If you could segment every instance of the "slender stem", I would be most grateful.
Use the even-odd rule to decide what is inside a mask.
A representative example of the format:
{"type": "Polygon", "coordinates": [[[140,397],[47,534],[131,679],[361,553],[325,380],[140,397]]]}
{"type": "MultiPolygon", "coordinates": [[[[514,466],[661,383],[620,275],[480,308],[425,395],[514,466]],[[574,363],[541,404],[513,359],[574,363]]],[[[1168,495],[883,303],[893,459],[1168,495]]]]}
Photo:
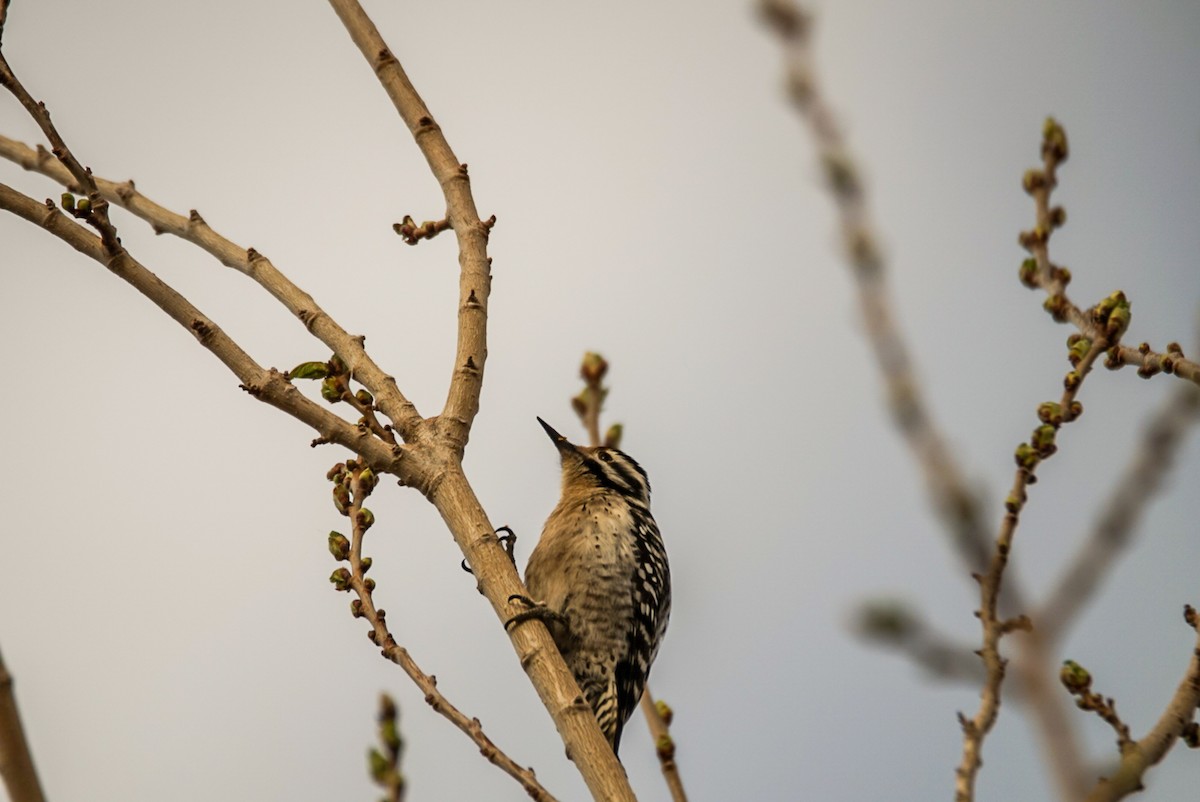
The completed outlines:
{"type": "MultiPolygon", "coordinates": [[[[167,233],[194,244],[225,265],[251,278],[286,308],[316,337],[346,362],[355,378],[375,395],[379,406],[406,440],[413,439],[422,419],[416,408],[399,389],[394,378],[384,372],[365,351],[362,338],[350,334],[322,309],[313,297],[293,283],[265,256],[254,249],[240,246],[215,231],[195,209],[185,217],[160,205],[137,190],[132,180],[121,183],[92,176],[98,193],[103,199],[130,212],[150,224],[157,233],[167,233]]],[[[20,142],[0,135],[0,156],[54,180],[72,191],[83,191],[70,171],[50,153],[40,148],[36,151],[20,142]]]]}
{"type": "Polygon", "coordinates": [[[1114,802],[1144,788],[1143,779],[1146,771],[1162,760],[1179,739],[1186,727],[1194,721],[1200,700],[1200,629],[1197,625],[1197,613],[1190,607],[1186,607],[1185,617],[1190,625],[1197,630],[1197,640],[1186,672],[1171,700],[1156,724],[1145,736],[1123,750],[1119,767],[1111,778],[1102,778],[1085,798],[1084,802],[1114,802]]]}
{"type": "Polygon", "coordinates": [[[436,679],[422,671],[406,649],[398,644],[387,626],[385,611],[375,606],[373,595],[374,584],[366,579],[362,553],[363,543],[370,519],[362,513],[364,499],[373,487],[363,480],[363,468],[352,461],[349,465],[351,500],[348,512],[353,527],[349,560],[351,568],[350,586],[359,598],[354,612],[368,621],[372,628],[369,633],[373,642],[380,647],[382,656],[399,666],[425,694],[425,700],[431,707],[474,741],[485,758],[519,782],[532,799],[542,802],[558,802],[537,780],[532,769],[520,766],[494,743],[484,732],[478,719],[468,717],[450,702],[437,687],[436,679]]]}

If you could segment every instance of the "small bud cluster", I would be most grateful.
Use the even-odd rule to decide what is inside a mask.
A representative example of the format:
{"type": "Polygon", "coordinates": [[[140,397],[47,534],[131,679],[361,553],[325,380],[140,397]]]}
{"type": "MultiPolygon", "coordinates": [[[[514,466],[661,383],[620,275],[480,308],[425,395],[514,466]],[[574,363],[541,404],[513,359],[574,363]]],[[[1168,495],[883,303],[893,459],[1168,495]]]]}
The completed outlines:
{"type": "MultiPolygon", "coordinates": [[[[372,431],[394,446],[395,439],[390,426],[384,426],[378,421],[374,397],[368,390],[361,388],[356,391],[351,392],[352,371],[344,360],[335,354],[326,362],[313,361],[301,363],[285,374],[288,379],[321,380],[321,387],[320,391],[322,398],[330,404],[347,403],[354,407],[362,416],[357,423],[361,431],[372,431]]],[[[317,442],[329,442],[323,439],[317,442]]]]}
{"type": "Polygon", "coordinates": [[[398,708],[393,699],[386,693],[380,695],[380,708],[377,716],[379,747],[371,747],[368,752],[368,767],[371,779],[388,793],[383,802],[403,799],[406,780],[398,767],[403,749],[403,741],[399,733],[398,722],[398,708]]]}
{"type": "MultiPolygon", "coordinates": [[[[342,515],[353,518],[356,537],[361,537],[374,523],[374,514],[362,505],[363,500],[370,494],[378,483],[378,477],[367,464],[351,459],[333,466],[327,473],[327,479],[333,483],[332,494],[334,506],[342,515]]],[[[340,532],[330,531],[327,540],[328,549],[334,559],[340,562],[350,561],[360,575],[365,575],[373,563],[369,557],[361,557],[355,567],[353,549],[350,539],[340,532]]],[[[353,589],[353,573],[345,567],[338,567],[329,578],[337,591],[348,591],[353,589]]],[[[368,578],[362,582],[368,593],[374,588],[374,580],[368,578]]],[[[361,602],[351,607],[356,617],[361,617],[361,602]]]]}
{"type": "MultiPolygon", "coordinates": [[[[400,223],[393,224],[393,230],[402,237],[406,244],[415,245],[423,239],[431,239],[451,227],[449,220],[425,221],[418,226],[411,216],[405,215],[400,223]]],[[[494,217],[491,222],[494,224],[494,217]]]]}
{"type": "Polygon", "coordinates": [[[1089,312],[1092,322],[1099,327],[1111,347],[1117,345],[1121,337],[1127,329],[1131,319],[1130,304],[1122,291],[1118,290],[1112,293],[1093,307],[1089,312]]]}
{"type": "Polygon", "coordinates": [[[1083,710],[1095,712],[1117,732],[1118,747],[1122,753],[1134,743],[1128,727],[1120,718],[1115,708],[1115,701],[1110,697],[1105,697],[1091,690],[1092,678],[1089,672],[1075,661],[1065,660],[1060,672],[1060,680],[1068,692],[1076,698],[1076,706],[1083,710]]]}

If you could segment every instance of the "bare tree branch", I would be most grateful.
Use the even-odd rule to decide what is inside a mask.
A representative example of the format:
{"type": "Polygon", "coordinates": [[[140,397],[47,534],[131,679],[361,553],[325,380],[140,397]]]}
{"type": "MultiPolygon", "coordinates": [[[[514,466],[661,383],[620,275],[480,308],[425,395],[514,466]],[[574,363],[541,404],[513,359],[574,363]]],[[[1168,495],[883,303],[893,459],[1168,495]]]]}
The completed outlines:
{"type": "Polygon", "coordinates": [[[980,653],[986,672],[979,710],[971,720],[959,715],[964,737],[962,758],[956,773],[956,802],[969,802],[974,799],[974,784],[981,763],[982,742],[996,721],[1000,706],[1000,690],[1007,662],[999,654],[999,643],[1002,636],[1016,630],[1030,630],[1031,624],[1027,617],[1003,620],[998,614],[997,600],[1019,518],[1027,499],[1026,488],[1036,480],[1035,471],[1040,462],[1054,454],[1057,448],[1055,440],[1058,427],[1077,418],[1082,410],[1075,398],[1083,381],[1090,372],[1096,360],[1108,347],[1107,340],[1095,340],[1075,370],[1076,379],[1067,378],[1060,402],[1056,404],[1043,404],[1038,411],[1042,424],[1035,430],[1029,442],[1020,444],[1015,453],[1017,465],[1012,488],[1005,502],[1006,511],[987,573],[979,576],[981,601],[978,613],[983,631],[983,645],[980,653]]]}
{"type": "Polygon", "coordinates": [[[1200,385],[1200,364],[1185,358],[1178,342],[1169,343],[1166,354],[1156,352],[1145,342],[1134,348],[1122,345],[1112,333],[1123,334],[1130,321],[1129,307],[1122,293],[1116,292],[1108,299],[1116,309],[1105,309],[1104,301],[1092,310],[1082,311],[1065,293],[1071,278],[1070,271],[1050,261],[1047,244],[1054,230],[1066,223],[1066,213],[1062,206],[1050,206],[1051,196],[1057,185],[1057,168],[1068,158],[1069,150],[1065,129],[1053,118],[1047,118],[1043,127],[1042,169],[1028,169],[1023,178],[1023,186],[1035,201],[1036,223],[1033,229],[1021,232],[1018,242],[1033,255],[1021,265],[1020,278],[1027,287],[1043,289],[1047,296],[1043,306],[1056,322],[1071,323],[1080,333],[1079,350],[1086,350],[1085,342],[1105,338],[1110,341],[1105,367],[1115,369],[1127,364],[1139,365],[1139,376],[1148,378],[1160,372],[1176,375],[1200,385]],[[1103,320],[1098,318],[1097,311],[1104,311],[1103,320]]]}
{"type": "MultiPolygon", "coordinates": [[[[422,419],[415,407],[400,391],[393,377],[385,374],[364,350],[362,337],[352,336],[321,308],[313,298],[280,272],[269,259],[254,249],[242,247],[227,239],[211,228],[198,211],[192,209],[186,217],[157,204],[137,190],[132,180],[119,183],[92,176],[96,190],[103,199],[127,210],[150,224],[156,233],[169,233],[196,245],[225,265],[251,278],[300,320],[310,332],[346,362],[356,379],[373,393],[379,405],[404,439],[412,439],[422,419]]],[[[0,135],[0,156],[25,168],[49,177],[74,192],[86,191],[61,162],[40,146],[36,151],[20,142],[0,135]]]]}
{"type": "Polygon", "coordinates": [[[51,203],[39,203],[4,184],[0,184],[0,207],[42,227],[80,252],[105,266],[148,298],[189,332],[237,376],[243,389],[252,396],[283,411],[315,429],[326,442],[335,442],[361,454],[376,471],[392,473],[406,479],[410,477],[409,464],[402,465],[403,450],[399,447],[389,446],[307,398],[278,371],[261,367],[216,324],[182,296],[124,250],[114,256],[107,253],[101,239],[72,221],[51,203]]]}
{"type": "MultiPolygon", "coordinates": [[[[11,802],[44,802],[44,796],[24,731],[14,693],[14,681],[0,655],[0,777],[3,781],[11,802]]],[[[0,5],[0,27],[3,23],[4,6],[0,5]]]]}
{"type": "Polygon", "coordinates": [[[490,292],[490,263],[486,248],[492,222],[481,221],[472,195],[466,165],[459,162],[430,112],[372,22],[356,0],[330,0],[331,5],[368,62],[419,146],[447,200],[446,218],[457,236],[460,254],[460,296],[458,316],[458,342],[454,370],[443,413],[441,431],[461,453],[467,442],[471,425],[478,410],[486,352],[487,303],[490,292]]]}
{"type": "Polygon", "coordinates": [[[1113,802],[1143,789],[1143,778],[1147,770],[1162,760],[1176,742],[1193,724],[1200,699],[1200,627],[1196,611],[1189,605],[1185,609],[1185,621],[1197,631],[1198,637],[1185,675],[1165,710],[1153,728],[1142,738],[1123,749],[1119,767],[1112,778],[1101,778],[1085,799],[1085,802],[1113,802]]]}

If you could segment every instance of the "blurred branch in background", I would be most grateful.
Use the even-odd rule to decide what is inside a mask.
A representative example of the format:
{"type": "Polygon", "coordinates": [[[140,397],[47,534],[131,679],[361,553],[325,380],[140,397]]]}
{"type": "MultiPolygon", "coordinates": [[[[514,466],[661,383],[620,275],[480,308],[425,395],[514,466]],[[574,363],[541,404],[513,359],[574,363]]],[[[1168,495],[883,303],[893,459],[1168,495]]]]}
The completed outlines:
{"type": "MultiPolygon", "coordinates": [[[[1182,387],[1150,421],[1143,443],[1097,526],[1045,607],[1046,627],[1038,617],[1004,617],[1002,610],[1021,610],[1026,606],[1010,572],[1004,579],[1004,595],[998,595],[1017,518],[1037,463],[1054,452],[1057,428],[1083,412],[1073,397],[1086,373],[1101,354],[1110,368],[1136,363],[1145,379],[1159,372],[1173,373],[1193,383],[1200,382],[1200,372],[1175,341],[1159,354],[1146,343],[1131,349],[1118,341],[1130,322],[1129,302],[1117,291],[1086,312],[1073,304],[1064,293],[1071,273],[1049,261],[1048,242],[1053,231],[1067,221],[1064,209],[1049,205],[1058,166],[1068,155],[1065,131],[1051,118],[1043,130],[1042,169],[1027,171],[1023,183],[1036,202],[1036,225],[1019,240],[1032,254],[1019,271],[1023,284],[1047,291],[1046,309],[1058,322],[1070,322],[1080,331],[1067,342],[1073,370],[1067,374],[1062,401],[1042,404],[1037,411],[1042,423],[1016,453],[1018,470],[994,551],[979,508],[921,396],[909,352],[891,313],[894,306],[885,285],[881,249],[869,219],[861,173],[817,81],[811,40],[812,16],[790,0],[760,0],[761,15],[785,47],[788,96],[810,129],[838,215],[846,257],[852,270],[868,338],[888,390],[888,405],[911,453],[922,468],[934,507],[945,523],[956,551],[981,584],[981,616],[985,635],[982,653],[987,675],[979,714],[972,720],[964,719],[964,759],[959,771],[958,799],[971,800],[979,747],[999,708],[999,685],[1007,665],[997,649],[1000,635],[1020,629],[1018,656],[1012,667],[1020,697],[1027,705],[1061,799],[1078,800],[1090,785],[1077,732],[1054,682],[1055,649],[1066,627],[1100,582],[1123,547],[1146,502],[1160,486],[1181,437],[1196,419],[1196,387],[1182,387]]],[[[899,649],[933,674],[957,681],[972,676],[961,649],[932,634],[917,615],[893,604],[864,606],[857,620],[859,633],[899,649]]]]}

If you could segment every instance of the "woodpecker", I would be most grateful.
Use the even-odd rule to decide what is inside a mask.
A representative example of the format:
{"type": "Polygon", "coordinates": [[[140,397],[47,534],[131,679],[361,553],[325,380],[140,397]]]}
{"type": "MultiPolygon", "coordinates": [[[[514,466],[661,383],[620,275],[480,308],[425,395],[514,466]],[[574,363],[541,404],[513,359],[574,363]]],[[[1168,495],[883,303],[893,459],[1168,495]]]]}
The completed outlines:
{"type": "Polygon", "coordinates": [[[525,581],[532,598],[521,600],[535,606],[509,620],[510,625],[535,617],[544,620],[615,753],[618,749],[623,727],[639,702],[651,666],[657,654],[670,615],[671,595],[668,561],[657,525],[650,511],[650,487],[646,472],[634,459],[616,448],[575,446],[541,419],[537,419],[559,451],[562,471],[561,498],[547,520],[526,568],[525,581]]]}

